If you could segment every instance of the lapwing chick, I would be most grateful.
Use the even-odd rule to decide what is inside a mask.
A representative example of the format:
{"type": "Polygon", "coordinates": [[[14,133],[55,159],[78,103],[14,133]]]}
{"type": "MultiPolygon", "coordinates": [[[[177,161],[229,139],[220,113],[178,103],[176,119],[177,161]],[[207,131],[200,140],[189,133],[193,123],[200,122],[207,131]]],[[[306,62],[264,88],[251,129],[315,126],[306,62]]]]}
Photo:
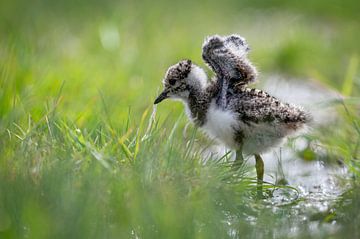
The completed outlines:
{"type": "Polygon", "coordinates": [[[202,55],[204,62],[214,71],[215,77],[209,81],[204,71],[190,60],[182,60],[168,69],[163,80],[164,91],[155,99],[154,105],[166,99],[175,99],[183,101],[188,117],[195,125],[199,127],[210,137],[218,141],[236,152],[236,158],[233,165],[241,165],[244,160],[243,155],[255,155],[258,186],[258,192],[262,190],[262,185],[264,173],[264,164],[260,154],[265,152],[281,143],[283,138],[295,132],[304,126],[310,119],[309,114],[299,107],[283,102],[261,90],[249,88],[248,84],[255,81],[257,74],[256,69],[247,58],[249,48],[244,38],[237,35],[233,35],[222,37],[218,35],[207,38],[204,43],[202,55]]]}

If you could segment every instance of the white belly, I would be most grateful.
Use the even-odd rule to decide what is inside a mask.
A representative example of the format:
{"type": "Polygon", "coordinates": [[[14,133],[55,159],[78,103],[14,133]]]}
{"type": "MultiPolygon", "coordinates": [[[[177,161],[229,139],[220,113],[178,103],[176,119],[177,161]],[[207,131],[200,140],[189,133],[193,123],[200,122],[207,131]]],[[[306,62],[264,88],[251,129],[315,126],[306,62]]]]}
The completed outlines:
{"type": "Polygon", "coordinates": [[[271,148],[277,146],[282,143],[284,137],[290,133],[288,129],[284,125],[277,123],[269,123],[265,122],[257,124],[255,123],[246,124],[238,120],[236,114],[228,110],[223,110],[217,106],[214,102],[212,102],[207,113],[206,122],[202,127],[202,128],[208,136],[231,149],[235,150],[239,149],[239,142],[235,142],[235,135],[236,131],[240,131],[244,136],[242,149],[243,153],[248,154],[262,153],[267,151],[271,148]]]}
{"type": "Polygon", "coordinates": [[[228,147],[232,149],[237,149],[237,144],[234,139],[235,137],[235,128],[237,128],[238,122],[235,115],[231,111],[227,111],[220,109],[213,101],[208,110],[206,118],[206,122],[202,128],[210,137],[224,144],[228,147]]]}

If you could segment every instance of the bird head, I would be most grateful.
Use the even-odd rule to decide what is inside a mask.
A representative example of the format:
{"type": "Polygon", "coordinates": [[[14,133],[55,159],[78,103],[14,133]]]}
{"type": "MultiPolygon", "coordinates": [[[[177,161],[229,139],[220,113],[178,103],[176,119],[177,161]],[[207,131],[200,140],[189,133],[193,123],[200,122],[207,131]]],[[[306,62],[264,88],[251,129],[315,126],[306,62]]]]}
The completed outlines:
{"type": "Polygon", "coordinates": [[[163,84],[164,88],[162,92],[156,99],[153,104],[157,104],[164,100],[168,98],[186,100],[189,96],[191,89],[202,88],[206,82],[206,75],[204,71],[200,68],[194,64],[193,64],[191,60],[182,60],[168,69],[163,80],[163,84]]]}

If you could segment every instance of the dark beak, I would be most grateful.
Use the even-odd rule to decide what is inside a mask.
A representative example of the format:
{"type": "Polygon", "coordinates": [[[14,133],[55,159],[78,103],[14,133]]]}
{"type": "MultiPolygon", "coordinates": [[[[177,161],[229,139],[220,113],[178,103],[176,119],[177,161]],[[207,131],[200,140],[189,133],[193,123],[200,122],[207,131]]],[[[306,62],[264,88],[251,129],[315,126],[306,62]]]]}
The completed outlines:
{"type": "Polygon", "coordinates": [[[168,98],[168,92],[164,91],[156,98],[156,101],[155,99],[154,104],[158,104],[159,103],[165,99],[168,98]]]}

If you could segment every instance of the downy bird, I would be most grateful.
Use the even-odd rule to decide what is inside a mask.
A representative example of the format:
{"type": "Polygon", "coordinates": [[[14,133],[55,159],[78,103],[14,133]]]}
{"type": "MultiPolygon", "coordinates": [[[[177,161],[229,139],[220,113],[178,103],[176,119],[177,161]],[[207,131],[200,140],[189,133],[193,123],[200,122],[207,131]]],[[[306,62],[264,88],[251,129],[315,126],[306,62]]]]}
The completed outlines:
{"type": "Polygon", "coordinates": [[[302,128],[311,118],[309,114],[300,107],[285,103],[263,91],[248,87],[248,85],[256,80],[257,71],[247,57],[250,49],[245,39],[239,35],[221,36],[215,35],[205,39],[202,49],[202,59],[216,75],[209,81],[205,71],[188,59],[182,60],[168,69],[163,80],[164,91],[155,99],[154,105],[166,99],[180,99],[184,103],[187,114],[190,120],[204,131],[207,135],[223,144],[236,152],[234,165],[241,165],[244,160],[243,154],[255,156],[257,177],[258,183],[261,188],[264,172],[264,164],[260,154],[265,152],[281,143],[283,138],[302,128]]]}

